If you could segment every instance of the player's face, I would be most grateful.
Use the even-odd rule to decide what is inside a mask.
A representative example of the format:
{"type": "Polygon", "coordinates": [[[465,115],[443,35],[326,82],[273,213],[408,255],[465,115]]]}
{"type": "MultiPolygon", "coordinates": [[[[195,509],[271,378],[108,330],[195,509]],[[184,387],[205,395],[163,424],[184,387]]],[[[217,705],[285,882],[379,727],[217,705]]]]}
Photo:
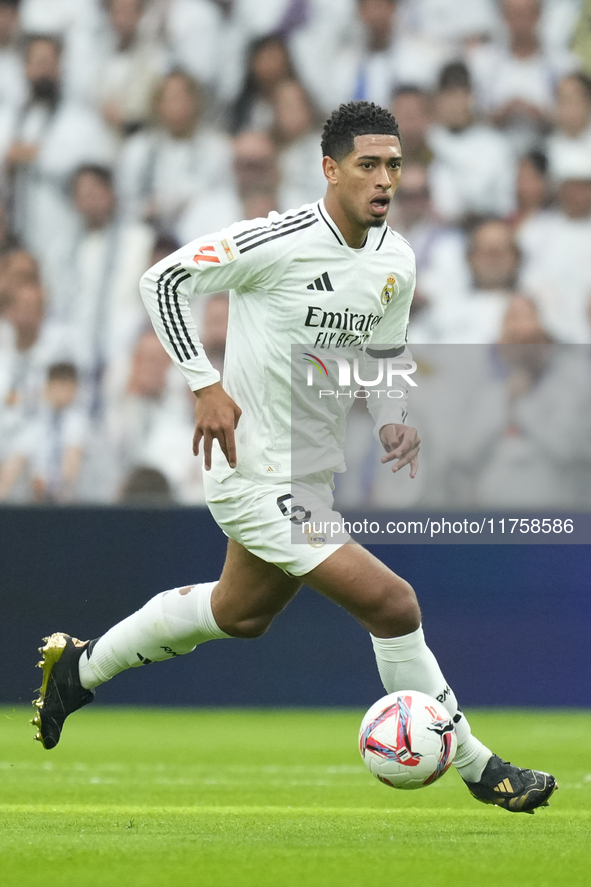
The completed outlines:
{"type": "Polygon", "coordinates": [[[365,227],[379,227],[385,223],[391,201],[400,180],[402,156],[400,142],[397,137],[390,135],[364,135],[355,137],[353,151],[334,167],[336,194],[344,212],[353,223],[365,227]]]}

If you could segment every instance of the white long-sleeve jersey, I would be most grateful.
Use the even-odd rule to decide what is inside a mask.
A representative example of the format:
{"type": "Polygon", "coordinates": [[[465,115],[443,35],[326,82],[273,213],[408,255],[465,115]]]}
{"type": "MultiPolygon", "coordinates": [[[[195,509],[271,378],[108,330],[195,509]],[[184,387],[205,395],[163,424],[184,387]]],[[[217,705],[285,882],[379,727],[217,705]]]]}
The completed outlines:
{"type": "MultiPolygon", "coordinates": [[[[341,354],[350,361],[373,354],[374,368],[358,370],[375,380],[375,364],[380,346],[383,354],[400,353],[404,345],[415,281],[414,253],[408,243],[389,227],[371,228],[362,249],[350,249],[321,201],[283,214],[272,212],[268,218],[239,222],[221,231],[189,243],[148,270],[141,279],[141,293],[161,342],[194,391],[219,381],[219,375],[205,356],[189,308],[190,297],[230,289],[230,305],[223,387],[243,411],[236,433],[238,471],[248,477],[280,480],[326,470],[344,471],[342,448],[346,415],[353,402],[354,383],[339,396],[320,395],[320,390],[339,391],[338,363],[333,357],[341,354]],[[296,430],[300,452],[296,466],[293,455],[296,430]]],[[[406,400],[379,396],[374,386],[368,406],[377,426],[404,421],[406,400]]],[[[212,466],[212,475],[220,480],[232,472],[216,442],[212,466]]]]}

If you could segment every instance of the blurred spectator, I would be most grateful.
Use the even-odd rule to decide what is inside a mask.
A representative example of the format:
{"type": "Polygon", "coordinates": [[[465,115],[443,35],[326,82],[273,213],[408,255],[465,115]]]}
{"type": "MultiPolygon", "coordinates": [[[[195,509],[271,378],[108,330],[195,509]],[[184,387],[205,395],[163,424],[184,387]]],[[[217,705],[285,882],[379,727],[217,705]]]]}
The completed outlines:
{"type": "MultiPolygon", "coordinates": [[[[254,196],[257,204],[262,203],[261,198],[265,198],[268,205],[275,203],[280,179],[276,146],[270,136],[262,132],[244,132],[235,137],[233,145],[233,161],[231,169],[224,177],[225,184],[194,201],[180,218],[175,230],[178,240],[184,243],[222,228],[250,214],[246,206],[254,196]]],[[[279,206],[279,210],[286,211],[290,206],[279,206]]]]}
{"type": "Polygon", "coordinates": [[[551,164],[559,163],[561,153],[573,146],[579,145],[591,152],[591,78],[583,74],[575,74],[562,79],[558,85],[557,100],[554,113],[556,126],[555,130],[547,139],[547,151],[551,164]]]}
{"type": "Polygon", "coordinates": [[[437,123],[429,132],[429,142],[434,158],[431,168],[431,182],[434,204],[438,213],[447,220],[462,221],[466,216],[491,214],[505,216],[513,210],[515,183],[515,162],[511,148],[505,137],[491,128],[475,121],[469,72],[462,62],[446,65],[441,71],[436,102],[437,123]]]}
{"type": "Polygon", "coordinates": [[[154,100],[154,125],[130,138],[123,149],[118,172],[118,186],[125,216],[131,219],[149,219],[155,222],[162,231],[171,232],[178,218],[193,201],[199,200],[206,190],[227,186],[231,164],[231,149],[228,137],[216,130],[206,126],[202,123],[203,99],[201,90],[195,81],[183,72],[177,71],[163,78],[154,100]]]}
{"type": "Polygon", "coordinates": [[[122,485],[118,499],[118,504],[123,505],[141,507],[168,506],[174,504],[174,499],[169,481],[161,471],[150,467],[139,466],[131,470],[122,485]]]}
{"type": "Polygon", "coordinates": [[[542,0],[542,11],[540,23],[540,33],[544,47],[551,52],[564,52],[572,48],[575,31],[580,14],[587,0],[542,0]]]}
{"type": "Polygon", "coordinates": [[[417,273],[417,286],[411,309],[412,320],[409,330],[409,342],[431,342],[430,318],[432,305],[448,300],[450,296],[442,287],[442,281],[453,281],[452,294],[466,289],[469,283],[465,266],[465,238],[461,231],[440,221],[435,212],[432,202],[427,168],[421,164],[405,161],[403,176],[397,190],[387,222],[408,240],[415,254],[417,273]]]}
{"type": "Polygon", "coordinates": [[[525,258],[535,251],[544,233],[551,212],[550,208],[553,191],[548,174],[548,161],[545,155],[539,151],[533,150],[520,159],[518,171],[516,199],[517,199],[517,209],[511,220],[515,227],[517,241],[525,258]]]}
{"type": "Polygon", "coordinates": [[[550,123],[549,111],[554,99],[556,85],[560,77],[577,67],[576,59],[568,52],[555,50],[546,52],[541,42],[540,27],[541,7],[540,0],[502,0],[501,6],[506,33],[506,37],[474,49],[470,56],[470,68],[474,78],[476,95],[480,108],[490,115],[494,123],[507,129],[519,150],[526,150],[534,146],[541,133],[547,130],[550,123]]]}
{"type": "Polygon", "coordinates": [[[550,186],[547,175],[548,169],[548,160],[542,152],[535,150],[520,158],[518,168],[516,194],[517,208],[512,220],[522,236],[522,232],[532,221],[536,221],[539,215],[549,205],[550,191],[550,186]]]}
{"type": "Polygon", "coordinates": [[[184,70],[199,82],[213,90],[217,90],[219,77],[223,70],[226,62],[226,42],[228,27],[223,3],[210,0],[168,0],[164,5],[165,18],[164,31],[168,47],[170,67],[184,70]]]}
{"type": "Polygon", "coordinates": [[[29,468],[31,489],[34,500],[49,502],[69,502],[75,498],[76,486],[80,472],[88,430],[85,415],[77,404],[78,382],[76,367],[70,363],[56,363],[49,367],[43,391],[43,400],[31,421],[21,431],[13,445],[11,453],[0,469],[0,502],[7,499],[25,468],[29,468]]]}
{"type": "Polygon", "coordinates": [[[2,317],[5,309],[8,305],[15,287],[22,283],[39,283],[39,265],[31,254],[15,246],[0,257],[0,317],[2,317]]]}
{"type": "Polygon", "coordinates": [[[588,421],[582,406],[588,398],[589,382],[589,360],[578,350],[562,348],[552,345],[533,303],[527,299],[515,298],[508,309],[501,328],[497,347],[488,354],[482,354],[485,372],[474,389],[471,400],[464,405],[463,432],[458,438],[453,457],[457,475],[469,480],[471,488],[465,501],[466,506],[496,508],[566,506],[578,501],[582,455],[588,447],[588,421]],[[548,431],[549,408],[554,427],[560,428],[562,444],[558,451],[548,431]]]}
{"type": "Polygon", "coordinates": [[[479,224],[474,230],[471,237],[468,253],[468,258],[472,274],[472,281],[475,288],[488,291],[497,290],[512,290],[516,284],[519,267],[519,254],[510,225],[500,220],[491,220],[479,224]]]}
{"type": "Polygon", "coordinates": [[[255,130],[270,131],[273,125],[273,113],[272,100],[274,89],[285,80],[295,78],[295,72],[284,40],[278,34],[271,34],[255,41],[250,48],[246,62],[244,82],[242,89],[235,101],[231,111],[230,132],[237,133],[243,130],[255,130]]]}
{"type": "MultiPolygon", "coordinates": [[[[503,318],[501,328],[497,342],[500,352],[507,355],[508,360],[512,360],[512,355],[522,353],[527,355],[527,351],[512,350],[512,346],[531,346],[551,344],[552,339],[542,325],[538,311],[532,299],[524,296],[516,295],[511,301],[503,318]],[[508,346],[504,351],[502,346],[508,346]]],[[[546,353],[542,349],[536,352],[532,348],[531,355],[546,353]]]]}
{"type": "Polygon", "coordinates": [[[115,134],[122,135],[133,132],[142,126],[149,115],[153,92],[164,67],[164,50],[142,28],[142,21],[148,0],[105,0],[106,17],[102,28],[98,29],[92,17],[88,23],[83,18],[71,34],[68,43],[68,63],[69,85],[78,97],[97,104],[115,134]]]}
{"type": "Polygon", "coordinates": [[[448,344],[489,344],[496,341],[500,333],[503,318],[516,290],[520,265],[520,256],[511,225],[499,220],[490,220],[477,225],[470,236],[467,251],[468,264],[471,275],[471,287],[457,298],[439,303],[434,306],[433,326],[436,333],[435,341],[448,344]]]}
{"type": "Polygon", "coordinates": [[[352,59],[350,69],[352,74],[356,73],[348,98],[370,100],[387,107],[392,93],[398,85],[409,84],[425,89],[431,89],[435,84],[439,68],[449,57],[449,47],[423,33],[403,33],[397,26],[398,0],[358,0],[358,18],[362,28],[356,65],[352,59]]]}
{"type": "MultiPolygon", "coordinates": [[[[12,235],[10,229],[10,221],[7,213],[1,202],[0,204],[0,257],[8,252],[15,244],[15,239],[12,235]]],[[[0,292],[2,288],[2,283],[0,279],[0,292]]],[[[1,303],[0,305],[0,312],[1,310],[1,303]]]]}
{"type": "Polygon", "coordinates": [[[17,40],[19,21],[19,0],[0,0],[0,104],[10,105],[19,108],[26,98],[26,87],[22,59],[17,47],[17,40]]]}
{"type": "Polygon", "coordinates": [[[271,33],[288,33],[294,28],[302,24],[308,11],[305,7],[310,5],[309,0],[266,0],[265,4],[257,0],[222,0],[222,5],[233,7],[239,25],[245,34],[256,37],[271,33]]]}
{"type": "Polygon", "coordinates": [[[129,133],[140,127],[148,117],[152,96],[163,62],[161,50],[151,42],[141,37],[140,24],[147,0],[107,0],[109,19],[112,31],[109,50],[105,52],[97,71],[98,96],[105,118],[116,129],[124,133],[129,133]]]}
{"type": "Polygon", "coordinates": [[[11,129],[11,144],[4,157],[13,204],[15,231],[42,262],[42,266],[56,249],[56,239],[67,237],[74,223],[73,215],[68,205],[65,186],[74,169],[83,162],[109,160],[112,152],[111,141],[99,117],[89,109],[61,97],[60,82],[60,47],[54,38],[35,37],[30,39],[26,51],[26,72],[29,94],[25,107],[14,118],[11,129]]]}
{"type": "Polygon", "coordinates": [[[151,255],[148,263],[148,267],[151,267],[177,250],[181,245],[179,241],[172,237],[167,235],[160,235],[155,241],[153,246],[151,255]]]}
{"type": "Polygon", "coordinates": [[[315,103],[326,117],[340,102],[350,100],[355,74],[349,71],[350,66],[358,61],[359,43],[362,37],[357,16],[358,0],[303,0],[288,0],[293,7],[305,8],[305,17],[298,27],[289,31],[289,49],[300,79],[315,103]]]}
{"type": "Polygon", "coordinates": [[[268,188],[273,189],[278,186],[279,174],[277,163],[277,154],[273,143],[269,137],[262,133],[252,132],[246,132],[235,138],[233,148],[234,153],[233,166],[238,192],[242,196],[252,191],[268,188]]]}
{"type": "Polygon", "coordinates": [[[170,378],[170,360],[153,330],[148,330],[139,336],[132,353],[124,391],[120,398],[120,402],[112,405],[115,409],[115,415],[111,412],[109,417],[111,435],[116,444],[122,471],[126,472],[136,460],[136,453],[151,433],[153,424],[170,408],[171,400],[167,389],[170,378]]]}
{"type": "Polygon", "coordinates": [[[496,35],[500,24],[496,0],[471,0],[467,3],[456,0],[401,0],[400,23],[404,29],[427,36],[433,39],[451,44],[457,52],[468,42],[482,41],[496,35]]]}
{"type": "Polygon", "coordinates": [[[3,428],[2,436],[7,435],[9,426],[13,430],[19,420],[24,419],[34,411],[42,389],[47,368],[52,362],[72,356],[73,347],[67,326],[45,317],[44,296],[40,283],[32,276],[23,275],[17,284],[18,276],[13,269],[14,279],[0,323],[0,424],[3,428]]]}
{"type": "Polygon", "coordinates": [[[291,45],[302,81],[322,111],[328,113],[341,102],[365,98],[387,107],[395,89],[404,84],[428,90],[435,85],[439,67],[454,54],[449,46],[417,32],[407,32],[399,26],[398,16],[399,0],[341,0],[323,0],[311,4],[310,25],[294,34],[291,45]],[[313,24],[317,29],[315,34],[312,29],[313,24]]]}
{"type": "Polygon", "coordinates": [[[394,60],[396,56],[393,46],[395,35],[396,0],[358,0],[358,19],[361,24],[364,45],[358,61],[356,80],[350,97],[355,100],[361,99],[374,101],[382,106],[386,105],[396,84],[394,60]]]}
{"type": "Polygon", "coordinates": [[[405,169],[409,162],[428,164],[432,159],[432,152],[428,144],[428,134],[432,121],[432,103],[429,95],[416,87],[408,86],[402,86],[395,92],[391,105],[391,110],[399,125],[405,165],[405,169]]]}
{"type": "Polygon", "coordinates": [[[412,247],[415,254],[418,275],[430,266],[431,254],[444,228],[438,219],[431,201],[428,168],[419,163],[409,162],[404,158],[404,175],[397,189],[388,220],[389,224],[406,238],[412,247]]]}
{"type": "Polygon", "coordinates": [[[6,254],[6,264],[5,269],[6,279],[13,283],[28,282],[38,282],[40,278],[39,264],[31,253],[21,248],[17,245],[6,254]]]}
{"type": "MultiPolygon", "coordinates": [[[[138,466],[151,467],[160,471],[174,490],[178,489],[183,498],[190,495],[193,487],[193,474],[197,477],[199,468],[193,456],[191,445],[194,427],[192,411],[186,387],[180,386],[170,360],[154,332],[150,330],[140,335],[134,350],[125,389],[109,406],[108,427],[117,472],[116,487],[120,485],[121,479],[138,466]]],[[[202,480],[198,477],[199,487],[202,480]]]]}
{"type": "Polygon", "coordinates": [[[316,51],[321,44],[326,49],[323,39],[336,32],[340,34],[343,19],[349,20],[352,0],[275,0],[216,0],[227,16],[224,26],[224,64],[220,66],[219,96],[223,101],[232,102],[240,94],[251,71],[249,60],[252,48],[259,40],[263,41],[268,37],[279,36],[291,48],[294,36],[300,36],[304,47],[299,59],[310,60],[310,51],[318,58],[316,51]],[[321,32],[320,45],[316,40],[321,32]]]}
{"type": "Polygon", "coordinates": [[[27,34],[44,34],[58,36],[63,36],[75,19],[77,5],[88,5],[87,0],[21,0],[21,18],[23,31],[27,34]]]}
{"type": "Polygon", "coordinates": [[[273,133],[279,152],[279,166],[281,175],[280,204],[286,208],[296,208],[304,204],[315,202],[323,196],[326,189],[326,180],[322,170],[320,142],[322,129],[319,117],[303,87],[296,80],[286,80],[276,86],[273,95],[274,126],[273,133]]]}
{"type": "Polygon", "coordinates": [[[591,76],[591,0],[581,0],[580,5],[580,14],[574,30],[572,45],[572,50],[580,62],[582,70],[589,76],[591,76]]]}
{"type": "Polygon", "coordinates": [[[589,307],[591,299],[591,264],[588,259],[591,242],[591,151],[579,145],[573,145],[554,158],[551,173],[558,186],[558,210],[548,214],[538,228],[538,236],[529,238],[522,279],[523,286],[535,300],[544,323],[552,335],[559,341],[567,343],[591,343],[591,329],[589,317],[589,307]]]}
{"type": "Polygon", "coordinates": [[[106,167],[87,165],[79,168],[71,182],[72,201],[80,222],[80,229],[70,244],[66,264],[67,272],[61,269],[61,290],[56,312],[69,322],[78,351],[80,364],[96,386],[100,385],[105,366],[120,353],[128,349],[145,319],[145,314],[139,294],[138,279],[147,267],[154,241],[154,231],[146,225],[120,220],[117,214],[117,202],[111,173],[106,167]]]}
{"type": "Polygon", "coordinates": [[[273,211],[279,211],[279,206],[276,191],[273,189],[262,189],[252,190],[245,194],[242,200],[242,219],[249,220],[260,218],[265,218],[273,211]]]}

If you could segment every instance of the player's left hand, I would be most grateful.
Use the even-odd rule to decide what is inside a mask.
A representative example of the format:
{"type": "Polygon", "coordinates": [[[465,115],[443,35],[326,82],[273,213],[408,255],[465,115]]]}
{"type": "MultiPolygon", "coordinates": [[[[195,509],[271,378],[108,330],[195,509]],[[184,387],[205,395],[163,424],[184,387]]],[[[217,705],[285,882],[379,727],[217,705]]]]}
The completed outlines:
{"type": "Polygon", "coordinates": [[[381,457],[382,464],[398,459],[392,469],[394,473],[398,471],[405,465],[410,464],[410,477],[415,478],[418,468],[418,455],[421,441],[415,428],[400,424],[389,424],[381,427],[379,434],[380,440],[387,454],[381,457]]]}

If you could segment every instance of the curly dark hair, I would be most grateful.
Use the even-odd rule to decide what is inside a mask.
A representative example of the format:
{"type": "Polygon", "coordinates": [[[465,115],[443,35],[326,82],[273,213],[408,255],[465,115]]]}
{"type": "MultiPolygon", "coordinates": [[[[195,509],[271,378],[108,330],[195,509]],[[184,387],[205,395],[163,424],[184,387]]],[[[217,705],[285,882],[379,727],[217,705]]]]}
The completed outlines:
{"type": "Polygon", "coordinates": [[[321,143],[323,156],[329,156],[338,162],[354,150],[354,137],[369,134],[380,134],[391,135],[401,138],[397,121],[389,111],[373,103],[365,101],[354,101],[339,106],[325,123],[321,143]]]}

